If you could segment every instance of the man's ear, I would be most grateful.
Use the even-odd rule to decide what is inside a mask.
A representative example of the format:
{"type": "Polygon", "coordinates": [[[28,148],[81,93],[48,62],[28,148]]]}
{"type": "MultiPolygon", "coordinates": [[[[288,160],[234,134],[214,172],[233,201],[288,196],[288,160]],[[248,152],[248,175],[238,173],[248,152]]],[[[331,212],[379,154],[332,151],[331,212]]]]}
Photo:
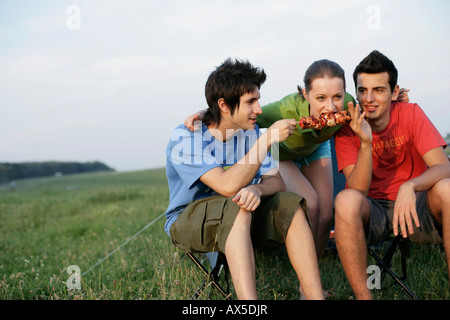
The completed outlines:
{"type": "Polygon", "coordinates": [[[218,101],[218,105],[220,110],[222,110],[220,111],[224,113],[228,113],[230,112],[228,106],[225,101],[224,98],[220,98],[218,101]]]}
{"type": "Polygon", "coordinates": [[[396,85],[394,88],[393,94],[392,95],[392,99],[390,100],[395,101],[396,101],[399,95],[400,90],[399,85],[396,85]]]}

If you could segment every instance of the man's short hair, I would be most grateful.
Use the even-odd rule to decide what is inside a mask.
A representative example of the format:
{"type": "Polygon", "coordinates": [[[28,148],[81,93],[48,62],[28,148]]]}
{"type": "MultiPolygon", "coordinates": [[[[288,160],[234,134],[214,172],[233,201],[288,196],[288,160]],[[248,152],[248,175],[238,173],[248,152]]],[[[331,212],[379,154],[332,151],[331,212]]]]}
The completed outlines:
{"type": "Polygon", "coordinates": [[[240,97],[247,93],[251,93],[257,88],[259,89],[266,79],[266,75],[263,69],[253,67],[248,61],[244,61],[228,58],[210,74],[205,86],[205,96],[209,107],[205,115],[203,120],[206,125],[219,124],[221,115],[217,100],[224,98],[232,116],[239,105],[240,97]]]}
{"type": "Polygon", "coordinates": [[[355,69],[353,76],[355,87],[357,87],[357,78],[358,74],[362,73],[375,74],[380,73],[387,72],[389,76],[389,83],[392,93],[397,84],[398,76],[398,72],[393,62],[383,54],[376,50],[373,50],[368,56],[363,59],[355,69]]]}

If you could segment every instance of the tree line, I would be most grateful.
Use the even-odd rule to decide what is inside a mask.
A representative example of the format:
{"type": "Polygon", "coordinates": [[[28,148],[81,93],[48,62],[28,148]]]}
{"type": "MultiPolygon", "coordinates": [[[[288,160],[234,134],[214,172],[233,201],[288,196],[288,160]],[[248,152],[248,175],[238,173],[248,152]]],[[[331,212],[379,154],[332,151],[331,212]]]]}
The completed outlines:
{"type": "Polygon", "coordinates": [[[112,168],[98,161],[80,163],[82,162],[63,162],[49,161],[47,162],[35,162],[13,163],[0,163],[0,182],[5,182],[13,180],[26,178],[50,176],[66,174],[84,173],[88,172],[103,171],[115,171],[112,168]]]}

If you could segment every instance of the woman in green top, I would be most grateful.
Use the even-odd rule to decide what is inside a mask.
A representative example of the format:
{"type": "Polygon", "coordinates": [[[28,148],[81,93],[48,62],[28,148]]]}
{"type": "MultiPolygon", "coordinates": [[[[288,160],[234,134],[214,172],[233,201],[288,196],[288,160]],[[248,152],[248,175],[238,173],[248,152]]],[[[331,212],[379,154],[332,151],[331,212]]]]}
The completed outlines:
{"type": "MultiPolygon", "coordinates": [[[[300,194],[306,199],[308,215],[316,245],[317,255],[320,258],[329,238],[333,214],[333,178],[330,139],[342,126],[327,127],[320,131],[312,129],[302,130],[298,124],[295,132],[287,139],[279,145],[279,169],[288,191],[300,194]]],[[[353,108],[355,101],[351,95],[346,93],[345,74],[343,69],[335,62],[325,59],[314,62],[307,70],[304,77],[304,88],[298,87],[298,92],[289,95],[276,102],[266,105],[262,107],[262,114],[258,115],[257,123],[260,128],[267,128],[280,119],[299,119],[304,116],[318,116],[323,113],[336,112],[349,109],[350,113],[354,118],[358,118],[358,128],[354,131],[364,130],[364,114],[359,114],[359,107],[353,108]]],[[[203,110],[185,119],[185,125],[194,131],[194,121],[202,121],[203,110]]]]}
{"type": "MultiPolygon", "coordinates": [[[[298,124],[295,132],[286,140],[279,145],[280,174],[285,182],[287,191],[299,193],[306,199],[308,215],[310,219],[312,231],[315,240],[318,259],[320,258],[329,238],[333,214],[333,177],[330,140],[333,135],[339,130],[342,125],[327,127],[322,130],[307,129],[302,130],[298,124]]],[[[335,62],[325,59],[314,62],[307,70],[304,77],[304,89],[298,87],[298,92],[289,95],[278,101],[262,107],[262,114],[258,116],[257,124],[264,129],[280,119],[288,119],[292,118],[298,120],[302,117],[311,115],[318,116],[324,113],[335,112],[346,110],[349,102],[355,105],[355,101],[351,95],[346,93],[345,74],[343,69],[335,62]]]]}

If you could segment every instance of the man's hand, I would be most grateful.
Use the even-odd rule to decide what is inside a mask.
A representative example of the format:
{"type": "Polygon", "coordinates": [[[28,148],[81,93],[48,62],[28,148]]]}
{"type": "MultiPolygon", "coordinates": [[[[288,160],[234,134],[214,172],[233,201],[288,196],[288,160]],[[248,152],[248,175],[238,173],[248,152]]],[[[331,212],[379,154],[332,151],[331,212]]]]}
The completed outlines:
{"type": "Polygon", "coordinates": [[[361,143],[365,143],[371,146],[372,142],[372,130],[369,124],[365,119],[365,112],[360,113],[360,108],[358,103],[355,108],[353,104],[354,103],[350,102],[348,104],[348,110],[350,115],[352,119],[350,123],[351,129],[357,134],[361,141],[361,143]]]}
{"type": "Polygon", "coordinates": [[[282,119],[284,120],[279,120],[272,124],[267,130],[268,140],[271,144],[281,142],[285,140],[292,134],[293,134],[297,124],[297,121],[294,119],[282,119]]]}
{"type": "Polygon", "coordinates": [[[240,190],[233,199],[233,201],[237,203],[241,208],[247,211],[253,211],[257,209],[261,202],[261,193],[259,189],[255,186],[251,185],[240,190]]]}
{"type": "Polygon", "coordinates": [[[400,186],[394,208],[393,225],[393,231],[395,236],[399,235],[398,234],[398,227],[400,223],[400,226],[402,235],[405,239],[409,234],[414,234],[413,227],[413,223],[412,219],[414,220],[416,227],[420,227],[420,224],[416,210],[416,197],[414,189],[413,182],[408,182],[404,183],[400,186]]]}

